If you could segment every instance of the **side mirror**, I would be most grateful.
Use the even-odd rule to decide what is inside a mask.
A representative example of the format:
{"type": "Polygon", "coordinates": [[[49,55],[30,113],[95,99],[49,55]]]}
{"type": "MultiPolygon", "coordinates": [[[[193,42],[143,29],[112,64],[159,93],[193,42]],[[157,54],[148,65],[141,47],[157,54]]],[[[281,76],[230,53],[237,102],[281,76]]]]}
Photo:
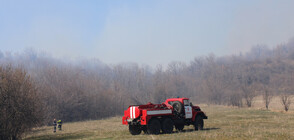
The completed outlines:
{"type": "Polygon", "coordinates": [[[194,106],[193,105],[190,101],[190,106],[194,106]]]}

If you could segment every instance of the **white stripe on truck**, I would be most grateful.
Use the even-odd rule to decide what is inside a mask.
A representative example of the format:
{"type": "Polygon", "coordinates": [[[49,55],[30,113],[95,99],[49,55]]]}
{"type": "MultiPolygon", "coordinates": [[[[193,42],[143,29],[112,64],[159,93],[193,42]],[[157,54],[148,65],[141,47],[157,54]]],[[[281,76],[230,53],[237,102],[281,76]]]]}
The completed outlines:
{"type": "Polygon", "coordinates": [[[135,118],[136,117],[135,112],[135,107],[133,107],[133,118],[135,118]]]}
{"type": "Polygon", "coordinates": [[[130,107],[130,118],[133,118],[132,113],[132,108],[134,107],[130,107]]]}
{"type": "Polygon", "coordinates": [[[133,106],[129,108],[131,109],[129,110],[130,112],[130,118],[134,119],[136,117],[135,108],[137,107],[133,106]]]}
{"type": "Polygon", "coordinates": [[[172,111],[170,110],[156,110],[152,111],[147,111],[147,115],[153,115],[166,114],[172,113],[172,111]]]}

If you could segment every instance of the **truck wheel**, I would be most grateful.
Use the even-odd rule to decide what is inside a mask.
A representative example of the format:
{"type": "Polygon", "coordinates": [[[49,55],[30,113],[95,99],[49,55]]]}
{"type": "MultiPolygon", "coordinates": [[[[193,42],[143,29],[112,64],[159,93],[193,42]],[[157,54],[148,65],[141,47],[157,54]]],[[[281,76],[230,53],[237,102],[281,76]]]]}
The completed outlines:
{"type": "Polygon", "coordinates": [[[201,116],[197,116],[194,122],[194,127],[196,131],[201,130],[203,130],[204,122],[201,116]]]}
{"type": "Polygon", "coordinates": [[[181,113],[183,108],[183,107],[182,103],[178,101],[174,101],[172,104],[173,110],[179,113],[181,113]]]}
{"type": "Polygon", "coordinates": [[[163,133],[168,133],[168,134],[173,132],[173,128],[174,124],[172,120],[169,118],[167,118],[163,120],[162,125],[162,129],[163,133]]]}
{"type": "Polygon", "coordinates": [[[150,134],[159,134],[160,132],[161,125],[159,120],[157,119],[151,119],[148,124],[147,129],[147,133],[150,134]]]}
{"type": "Polygon", "coordinates": [[[177,124],[179,125],[175,125],[176,130],[181,131],[184,129],[184,125],[182,124],[177,124]]]}
{"type": "Polygon", "coordinates": [[[141,132],[142,131],[139,125],[129,125],[129,132],[133,135],[139,135],[141,132]]]}
{"type": "Polygon", "coordinates": [[[145,134],[148,134],[147,130],[147,126],[145,125],[141,127],[143,128],[142,129],[145,134]]]}

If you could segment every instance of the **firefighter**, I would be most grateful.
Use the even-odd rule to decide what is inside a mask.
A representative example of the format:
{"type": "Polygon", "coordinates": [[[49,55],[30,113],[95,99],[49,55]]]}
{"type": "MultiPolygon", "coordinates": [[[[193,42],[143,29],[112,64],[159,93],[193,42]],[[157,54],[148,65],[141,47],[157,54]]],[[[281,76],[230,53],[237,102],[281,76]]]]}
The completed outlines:
{"type": "Polygon", "coordinates": [[[53,121],[54,131],[53,130],[54,134],[56,131],[56,127],[57,123],[55,118],[53,121]]]}
{"type": "Polygon", "coordinates": [[[57,122],[59,130],[63,129],[62,128],[62,122],[63,121],[59,120],[57,122]]]}

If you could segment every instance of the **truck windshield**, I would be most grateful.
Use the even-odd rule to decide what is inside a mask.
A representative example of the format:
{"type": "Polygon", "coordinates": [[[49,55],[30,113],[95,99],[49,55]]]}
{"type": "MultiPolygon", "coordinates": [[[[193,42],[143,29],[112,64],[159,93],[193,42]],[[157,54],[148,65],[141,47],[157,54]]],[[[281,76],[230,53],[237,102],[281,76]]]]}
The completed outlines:
{"type": "Polygon", "coordinates": [[[189,100],[184,100],[184,106],[189,106],[190,104],[189,105],[189,100]]]}

